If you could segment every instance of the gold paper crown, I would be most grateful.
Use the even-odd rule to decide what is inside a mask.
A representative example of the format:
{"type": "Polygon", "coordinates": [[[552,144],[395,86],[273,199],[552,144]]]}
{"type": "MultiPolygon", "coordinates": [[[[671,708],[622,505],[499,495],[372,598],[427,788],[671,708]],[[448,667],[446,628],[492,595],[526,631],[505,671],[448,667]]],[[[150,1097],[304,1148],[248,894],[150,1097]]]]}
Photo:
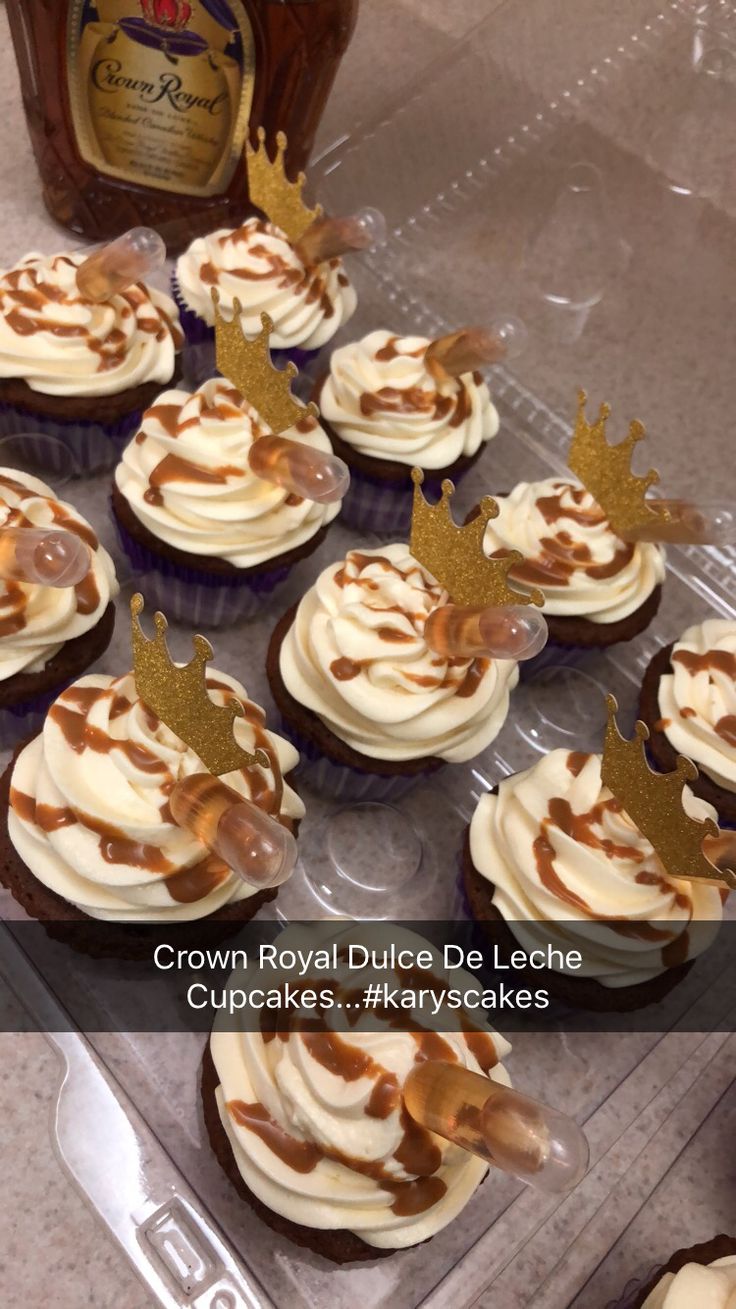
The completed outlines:
{"type": "Polygon", "coordinates": [[[653,847],[668,874],[675,878],[711,882],[736,890],[736,874],[730,870],[717,868],[705,855],[702,848],[705,836],[717,837],[720,831],[713,819],[697,820],[686,814],[681,801],[684,783],[697,779],[698,770],[691,760],[679,754],[675,770],[665,774],[656,773],[648,766],[643,745],[649,736],[649,730],[642,721],[636,723],[634,740],[627,740],[621,736],[616,723],[617,702],[613,695],[606,695],[608,716],[601,769],[601,779],[619,802],[631,820],[653,847]]]}
{"type": "Polygon", "coordinates": [[[238,298],[233,301],[233,317],[229,321],[224,318],[219,308],[220,297],[217,288],[212,288],[212,295],[215,317],[216,365],[220,373],[230,381],[266,422],[274,435],[284,431],[309,416],[318,417],[319,411],[312,401],[306,407],[291,394],[291,382],[298,370],[290,360],[285,370],[276,369],[271,362],[269,343],[273,322],[265,312],[261,314],[262,331],[252,340],[244,336],[241,321],[242,306],[238,298]]]}
{"type": "Polygon", "coordinates": [[[156,637],[150,641],[143,633],[139,618],[144,606],[143,596],[137,592],[130,601],[134,676],[138,695],[156,716],[193,750],[214,776],[260,765],[270,767],[268,756],[260,749],[253,753],[244,750],[233,737],[234,718],[243,716],[243,707],[236,701],[220,706],[213,703],[206,686],[205,664],[213,658],[212,646],[202,635],[195,635],[193,639],[195,654],[190,662],[182,666],[175,665],[169,654],[165,636],[168,621],[160,611],[154,614],[156,637]]]}
{"type": "Polygon", "coordinates": [[[266,130],[260,126],[257,131],[259,146],[255,151],[246,139],[246,151],[249,197],[274,225],[282,229],[292,244],[296,243],[311,224],[323,214],[320,204],[311,210],[305,204],[301,195],[306,179],[302,171],[293,183],[286,176],[284,159],[287,146],[286,134],[280,131],[276,136],[276,156],[272,163],[265,145],[266,130]]]}
{"type": "Polygon", "coordinates": [[[646,498],[647,489],[659,482],[659,473],[652,468],[642,477],[633,475],[630,464],[635,445],[645,437],[645,427],[637,420],[631,421],[627,437],[616,446],[609,446],[605,432],[611,406],[602,403],[596,422],[590,426],[585,417],[586,393],[581,389],[578,394],[578,412],[568,457],[568,466],[598,503],[616,532],[620,534],[670,521],[669,511],[646,498]]]}
{"type": "Polygon", "coordinates": [[[483,541],[487,522],[498,515],[498,506],[491,497],[484,497],[480,504],[478,516],[463,527],[456,525],[450,511],[450,500],[455,488],[450,480],[443,480],[441,500],[434,507],[428,504],[421,489],[424,478],[422,469],[414,467],[411,474],[414,490],[410,544],[411,553],[448,592],[452,601],[459,606],[505,606],[531,603],[540,606],[544,603],[542,592],[535,588],[529,593],[516,591],[508,583],[508,572],[524,558],[520,551],[510,550],[502,557],[491,559],[484,554],[483,541]]]}

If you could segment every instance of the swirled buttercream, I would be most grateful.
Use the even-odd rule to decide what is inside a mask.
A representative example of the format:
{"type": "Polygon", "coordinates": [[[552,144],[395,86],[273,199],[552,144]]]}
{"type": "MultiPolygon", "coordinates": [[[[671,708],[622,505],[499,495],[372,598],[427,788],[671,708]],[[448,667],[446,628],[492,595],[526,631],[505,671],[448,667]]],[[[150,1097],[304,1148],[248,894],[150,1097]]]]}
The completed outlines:
{"type": "Polygon", "coordinates": [[[211,295],[213,287],[219,291],[221,308],[232,313],[235,299],[240,302],[242,328],[247,335],[256,336],[261,329],[261,313],[266,312],[274,323],[270,344],[277,348],[318,349],[333,337],[355,311],[357,296],[338,257],[314,266],[305,265],[281,229],[262,219],[250,218],[238,229],[221,229],[194,241],[178,259],[176,273],[179,291],[187,307],[212,327],[215,321],[211,295]]]}
{"type": "MultiPolygon", "coordinates": [[[[139,432],[126,448],[115,474],[116,484],[137,517],[155,537],[189,554],[222,558],[239,568],[249,567],[301,546],[339,513],[340,503],[322,505],[302,498],[255,475],[250,468],[247,455],[254,441],[271,431],[227,381],[213,377],[192,394],[179,390],[164,392],[144,415],[139,432]]],[[[330,452],[331,446],[325,432],[310,415],[289,436],[313,448],[330,452]]]]}
{"type": "MultiPolygon", "coordinates": [[[[493,902],[524,949],[544,948],[550,940],[567,950],[580,949],[584,961],[575,976],[590,977],[609,987],[634,985],[696,956],[712,942],[722,918],[722,899],[717,886],[672,878],[665,871],[657,855],[601,781],[601,756],[557,749],[524,772],[501,781],[497,795],[483,795],[470,822],[470,854],[476,870],[495,885],[493,902]]],[[[684,790],[686,812],[699,819],[715,815],[713,807],[684,790]]]]}
{"type": "Polygon", "coordinates": [[[417,336],[401,337],[379,329],[356,342],[338,348],[331,357],[330,370],[320,393],[320,409],[339,437],[362,454],[375,458],[430,469],[446,468],[463,457],[470,457],[497,433],[500,421],[482,374],[471,372],[438,381],[424,362],[429,339],[417,336]]]}
{"type": "MultiPolygon", "coordinates": [[[[428,1058],[444,1060],[508,1085],[509,1077],[500,1061],[511,1048],[501,1036],[476,1026],[465,1014],[442,1013],[443,1031],[401,1031],[399,1025],[361,1016],[346,1034],[332,1030],[311,1012],[302,1031],[298,1011],[274,1033],[265,1021],[260,1032],[227,1031],[227,1023],[218,1023],[211,1039],[211,1052],[219,1084],[216,1092],[219,1112],[239,1170],[247,1186],[268,1208],[296,1223],[316,1229],[348,1229],[376,1248],[395,1249],[411,1247],[439,1232],[463,1210],[487,1172],[486,1162],[422,1128],[408,1115],[403,1102],[403,1083],[416,1062],[428,1058]]],[[[356,968],[350,985],[360,987],[366,977],[356,968]]],[[[406,986],[407,978],[395,975],[396,984],[406,986]]]]}
{"type": "Polygon", "coordinates": [[[350,551],[346,558],[324,570],[302,600],[281,648],[280,668],[285,687],[296,700],[317,714],[335,735],[365,756],[397,761],[432,756],[455,762],[470,759],[484,749],[499,732],[508,714],[509,694],[518,681],[518,664],[507,660],[447,658],[434,653],[423,638],[427,616],[448,599],[446,592],[411,555],[406,544],[389,544],[378,550],[350,551]]]}
{"type": "Polygon", "coordinates": [[[173,377],[176,353],[183,343],[176,306],[167,294],[138,282],[100,303],[85,299],[77,289],[76,271],[85,258],[84,252],[50,256],[31,254],[0,275],[0,378],[22,378],[32,390],[52,395],[87,397],[115,395],[148,382],[168,383],[173,377]]]}
{"type": "Polygon", "coordinates": [[[545,597],[545,613],[554,616],[577,616],[599,624],[613,623],[636,611],[664,579],[664,552],[657,543],[626,543],[618,537],[593,497],[581,486],[552,478],[536,483],[519,483],[508,496],[498,497],[499,515],[488,523],[484,540],[485,553],[492,555],[498,550],[519,549],[525,560],[511,571],[511,577],[526,587],[541,587],[545,597]]]}
{"type": "Polygon", "coordinates": [[[20,672],[39,672],[58,652],[64,643],[82,635],[95,626],[118,591],[113,562],[89,524],[72,506],[56,498],[52,489],[36,478],[11,468],[0,468],[0,527],[59,527],[79,537],[89,549],[90,567],[86,577],[75,586],[61,588],[0,579],[0,681],[20,672]]]}
{"type": "MultiPolygon", "coordinates": [[[[204,769],[194,752],[157,719],[138,697],[132,674],[115,678],[96,674],[81,678],[57,698],[48,713],[42,732],[20,752],[11,777],[9,828],[12,844],[32,874],[45,886],[93,918],[111,921],[161,922],[198,919],[257,892],[194,837],[174,823],[167,800],[175,781],[204,769]]],[[[234,720],[235,739],[247,750],[263,747],[270,764],[226,774],[223,781],[288,826],[303,816],[303,803],[283,778],[299,761],[293,746],[266,729],[263,711],[249,700],[242,685],[222,672],[207,673],[208,691],[217,704],[235,698],[243,705],[245,717],[234,720]]]]}
{"type": "Polygon", "coordinates": [[[671,657],[671,671],[660,679],[658,697],[662,729],[675,750],[690,758],[719,785],[731,792],[736,791],[736,621],[713,618],[689,627],[674,645],[671,657]]]}

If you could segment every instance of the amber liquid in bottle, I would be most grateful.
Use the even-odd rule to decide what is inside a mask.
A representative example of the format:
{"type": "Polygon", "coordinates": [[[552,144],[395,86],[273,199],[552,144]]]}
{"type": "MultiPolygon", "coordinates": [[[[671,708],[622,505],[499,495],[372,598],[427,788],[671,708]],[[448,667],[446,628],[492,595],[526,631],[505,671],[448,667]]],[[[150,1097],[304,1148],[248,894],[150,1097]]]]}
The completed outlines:
{"type": "Polygon", "coordinates": [[[25,111],[48,210],[59,223],[92,240],[105,240],[139,223],[159,229],[173,252],[197,234],[242,222],[250,210],[243,156],[245,134],[262,124],[271,138],[278,129],[287,133],[289,173],[305,166],[337,69],[356,24],[358,0],[7,0],[7,11],[20,74],[25,111]]]}

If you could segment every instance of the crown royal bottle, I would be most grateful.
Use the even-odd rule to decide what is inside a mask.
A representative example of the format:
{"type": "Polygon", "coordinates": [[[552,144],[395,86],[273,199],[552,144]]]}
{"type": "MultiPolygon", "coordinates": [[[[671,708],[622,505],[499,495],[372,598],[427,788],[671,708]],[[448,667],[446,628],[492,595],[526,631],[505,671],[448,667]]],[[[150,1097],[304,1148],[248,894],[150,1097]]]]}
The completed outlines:
{"type": "Polygon", "coordinates": [[[7,11],[21,77],[23,99],[47,207],[56,221],[92,239],[105,239],[139,223],[161,228],[170,246],[181,245],[198,232],[242,221],[248,210],[246,173],[241,160],[249,125],[264,125],[270,138],[281,128],[289,138],[289,173],[304,167],[339,63],[356,23],[358,0],[7,0],[7,11]]]}

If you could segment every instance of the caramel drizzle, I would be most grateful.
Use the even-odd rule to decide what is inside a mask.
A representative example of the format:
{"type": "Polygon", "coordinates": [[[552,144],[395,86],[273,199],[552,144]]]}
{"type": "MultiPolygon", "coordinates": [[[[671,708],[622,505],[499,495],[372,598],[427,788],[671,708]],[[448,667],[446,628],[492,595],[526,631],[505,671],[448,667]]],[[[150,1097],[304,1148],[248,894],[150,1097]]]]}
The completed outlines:
{"type": "MultiPolygon", "coordinates": [[[[593,562],[592,552],[587,542],[575,540],[568,530],[563,528],[540,539],[540,553],[537,557],[525,559],[511,570],[510,577],[529,586],[568,586],[572,577],[582,573],[594,580],[607,580],[625,569],[633,557],[635,548],[634,544],[618,542],[612,557],[607,563],[597,564],[593,562]]],[[[608,523],[605,515],[596,503],[585,507],[586,490],[562,482],[554,483],[555,494],[538,497],[535,505],[550,528],[564,520],[569,520],[588,530],[608,523]],[[573,504],[563,508],[562,497],[567,492],[573,504]]],[[[491,557],[499,557],[504,551],[496,550],[491,557]]]]}
{"type": "MultiPolygon", "coordinates": [[[[314,266],[291,267],[281,255],[259,240],[250,243],[249,239],[254,227],[247,224],[219,238],[219,245],[223,249],[230,244],[236,245],[245,242],[251,255],[264,261],[266,268],[261,271],[254,268],[239,267],[233,268],[219,268],[210,260],[204,262],[200,269],[200,278],[205,286],[218,285],[222,275],[228,275],[244,282],[274,282],[278,289],[291,291],[297,295],[302,295],[306,304],[318,304],[322,315],[328,319],[335,315],[335,307],[328,290],[328,271],[340,268],[340,260],[335,258],[314,266]]],[[[266,234],[275,229],[258,224],[256,225],[266,234]]],[[[345,286],[346,280],[339,283],[345,286]]]]}
{"type": "MultiPolygon", "coordinates": [[[[549,835],[550,828],[555,827],[580,845],[603,852],[608,859],[623,859],[640,864],[649,856],[629,845],[620,845],[596,831],[602,824],[606,813],[621,813],[622,806],[614,797],[598,801],[588,812],[574,813],[569,802],[561,797],[551,797],[548,806],[548,815],[542,821],[540,833],[533,842],[533,851],[538,875],[543,886],[561,902],[581,911],[595,920],[609,924],[619,935],[647,941],[672,942],[673,933],[637,920],[595,913],[587,901],[567,886],[555,868],[556,851],[549,835]]],[[[677,907],[692,912],[692,902],[689,894],[677,890],[662,873],[641,868],[634,878],[638,884],[657,887],[664,893],[670,893],[677,907]]],[[[572,752],[567,759],[568,770],[577,777],[588,757],[580,752],[572,752]]],[[[663,959],[668,947],[663,947],[663,959]]]]}
{"type": "MultiPolygon", "coordinates": [[[[43,500],[51,514],[54,524],[80,538],[94,555],[99,547],[99,540],[90,525],[74,518],[61,503],[42,495],[12,478],[5,475],[0,475],[0,492],[5,491],[18,497],[18,503],[10,508],[3,523],[5,527],[32,527],[36,526],[23,509],[29,502],[43,500]]],[[[0,617],[0,639],[13,636],[24,630],[27,625],[27,615],[28,591],[18,582],[4,581],[0,593],[0,607],[4,611],[0,617]]],[[[85,578],[75,586],[76,602],[76,611],[84,616],[94,613],[99,606],[101,597],[93,569],[91,568],[85,578]]]]}
{"type": "MultiPolygon", "coordinates": [[[[364,1050],[328,1028],[322,1012],[292,1018],[284,1010],[277,1016],[261,1017],[261,1035],[265,1045],[276,1039],[286,1043],[296,1031],[317,1063],[334,1076],[350,1083],[365,1077],[374,1082],[363,1109],[367,1117],[385,1119],[398,1110],[403,1136],[392,1156],[415,1180],[397,1181],[381,1161],[366,1161],[296,1138],[274,1121],[260,1102],[228,1101],[227,1109],[236,1122],[254,1133],[280,1160],[299,1173],[310,1173],[325,1158],[376,1181],[380,1188],[395,1196],[391,1210],[400,1215],[416,1215],[432,1207],[447,1192],[445,1183],[434,1175],[442,1164],[442,1153],[431,1133],[415,1122],[407,1113],[397,1077],[364,1050]]],[[[492,1035],[477,1028],[466,1015],[461,1015],[462,1037],[484,1074],[499,1062],[492,1035]]],[[[442,1034],[421,1028],[410,1033],[415,1043],[414,1063],[429,1060],[459,1061],[455,1049],[442,1034]]],[[[429,970],[412,968],[397,971],[403,985],[444,991],[447,985],[429,970]]],[[[401,1030],[401,1017],[391,1010],[376,1011],[389,1028],[401,1030]]],[[[302,978],[296,989],[311,989],[316,983],[302,978]]],[[[342,990],[344,998],[362,993],[342,990]]],[[[342,989],[333,981],[328,987],[334,991],[342,989]]],[[[323,978],[320,989],[329,989],[323,978]]]]}
{"type": "MultiPolygon", "coordinates": [[[[119,367],[126,360],[128,339],[120,327],[112,326],[103,337],[98,337],[87,325],[66,323],[46,316],[49,306],[56,304],[86,304],[84,298],[47,280],[43,266],[29,264],[9,271],[0,280],[0,291],[6,324],[17,336],[28,337],[46,333],[60,339],[82,340],[89,351],[98,357],[97,372],[107,372],[119,367]]],[[[138,330],[160,342],[171,336],[176,349],[180,348],[183,339],[180,330],[165,311],[155,306],[143,284],[138,283],[117,294],[125,303],[122,316],[135,315],[138,330]]],[[[74,264],[64,256],[57,256],[49,261],[50,273],[55,272],[59,266],[74,264]]]]}
{"type": "MultiPolygon", "coordinates": [[[[707,672],[709,685],[715,685],[715,674],[731,681],[736,681],[736,653],[719,649],[709,650],[701,654],[683,649],[677,649],[672,653],[671,664],[681,664],[691,677],[696,677],[702,672],[707,672]]],[[[714,732],[730,747],[736,747],[736,714],[722,715],[713,725],[714,732]]],[[[679,711],[682,718],[696,717],[696,710],[686,705],[679,711]]]]}
{"type": "Polygon", "coordinates": [[[209,485],[226,485],[230,477],[243,477],[244,469],[235,465],[225,465],[214,468],[205,467],[175,453],[169,453],[153,468],[149,476],[149,484],[143,496],[144,501],[152,505],[163,505],[163,493],[162,488],[171,483],[177,483],[209,485]]]}
{"type": "MultiPolygon", "coordinates": [[[[16,788],[11,788],[11,806],[21,820],[37,825],[45,835],[77,823],[99,837],[98,848],[104,862],[134,867],[164,879],[172,899],[180,903],[192,903],[203,899],[231,877],[231,869],[218,857],[208,852],[194,865],[177,871],[158,846],[134,840],[113,825],[84,811],[41,804],[16,788]]],[[[96,703],[110,701],[109,717],[112,722],[138,704],[150,731],[155,734],[160,725],[158,718],[141,702],[132,702],[112,686],[104,688],[72,686],[63,693],[49,711],[49,718],[58,725],[69,747],[79,755],[88,749],[95,753],[111,754],[118,749],[134,767],[146,774],[161,780],[157,783],[166,797],[176,782],[167,765],[143,744],[113,737],[88,721],[88,714],[96,703]]],[[[243,707],[245,720],[251,725],[257,747],[264,749],[269,757],[272,783],[260,769],[242,770],[242,776],[247,777],[252,801],[290,828],[290,819],[280,814],[284,787],[277,754],[265,729],[265,715],[259,707],[244,698],[237,697],[230,686],[211,676],[206,678],[208,688],[221,691],[237,699],[243,707]]],[[[174,824],[166,799],[160,809],[162,822],[174,824]]]]}
{"type": "MultiPolygon", "coordinates": [[[[364,417],[373,418],[376,414],[399,415],[415,414],[428,417],[435,422],[446,422],[451,429],[461,426],[473,411],[469,388],[461,378],[447,379],[452,382],[454,389],[452,394],[443,394],[435,386],[416,385],[405,387],[384,386],[373,392],[369,391],[361,393],[359,402],[360,410],[364,417]]],[[[399,348],[398,344],[401,338],[393,336],[374,353],[377,362],[390,362],[397,358],[423,358],[427,348],[425,344],[413,351],[399,348]]],[[[483,381],[481,373],[473,372],[473,381],[477,387],[483,381]]]]}
{"type": "MultiPolygon", "coordinates": [[[[423,612],[414,612],[396,604],[383,608],[370,604],[370,595],[379,589],[379,584],[374,578],[362,575],[371,565],[403,581],[411,582],[413,575],[435,603],[439,603],[443,596],[442,588],[427,582],[418,564],[413,564],[405,573],[384,555],[368,555],[355,550],[348,553],[344,565],[335,573],[334,582],[337,587],[355,586],[367,594],[366,603],[373,612],[395,614],[404,617],[414,630],[410,633],[388,622],[372,630],[376,637],[389,646],[416,642],[424,646],[423,627],[427,615],[423,612]]],[[[433,666],[444,669],[440,676],[412,672],[402,667],[401,674],[404,679],[424,690],[442,690],[450,688],[458,698],[469,698],[475,693],[492,663],[488,658],[463,659],[462,658],[432,659],[433,666]]],[[[357,660],[340,655],[330,663],[330,673],[337,682],[350,681],[381,660],[382,656],[373,656],[357,660]]]]}

